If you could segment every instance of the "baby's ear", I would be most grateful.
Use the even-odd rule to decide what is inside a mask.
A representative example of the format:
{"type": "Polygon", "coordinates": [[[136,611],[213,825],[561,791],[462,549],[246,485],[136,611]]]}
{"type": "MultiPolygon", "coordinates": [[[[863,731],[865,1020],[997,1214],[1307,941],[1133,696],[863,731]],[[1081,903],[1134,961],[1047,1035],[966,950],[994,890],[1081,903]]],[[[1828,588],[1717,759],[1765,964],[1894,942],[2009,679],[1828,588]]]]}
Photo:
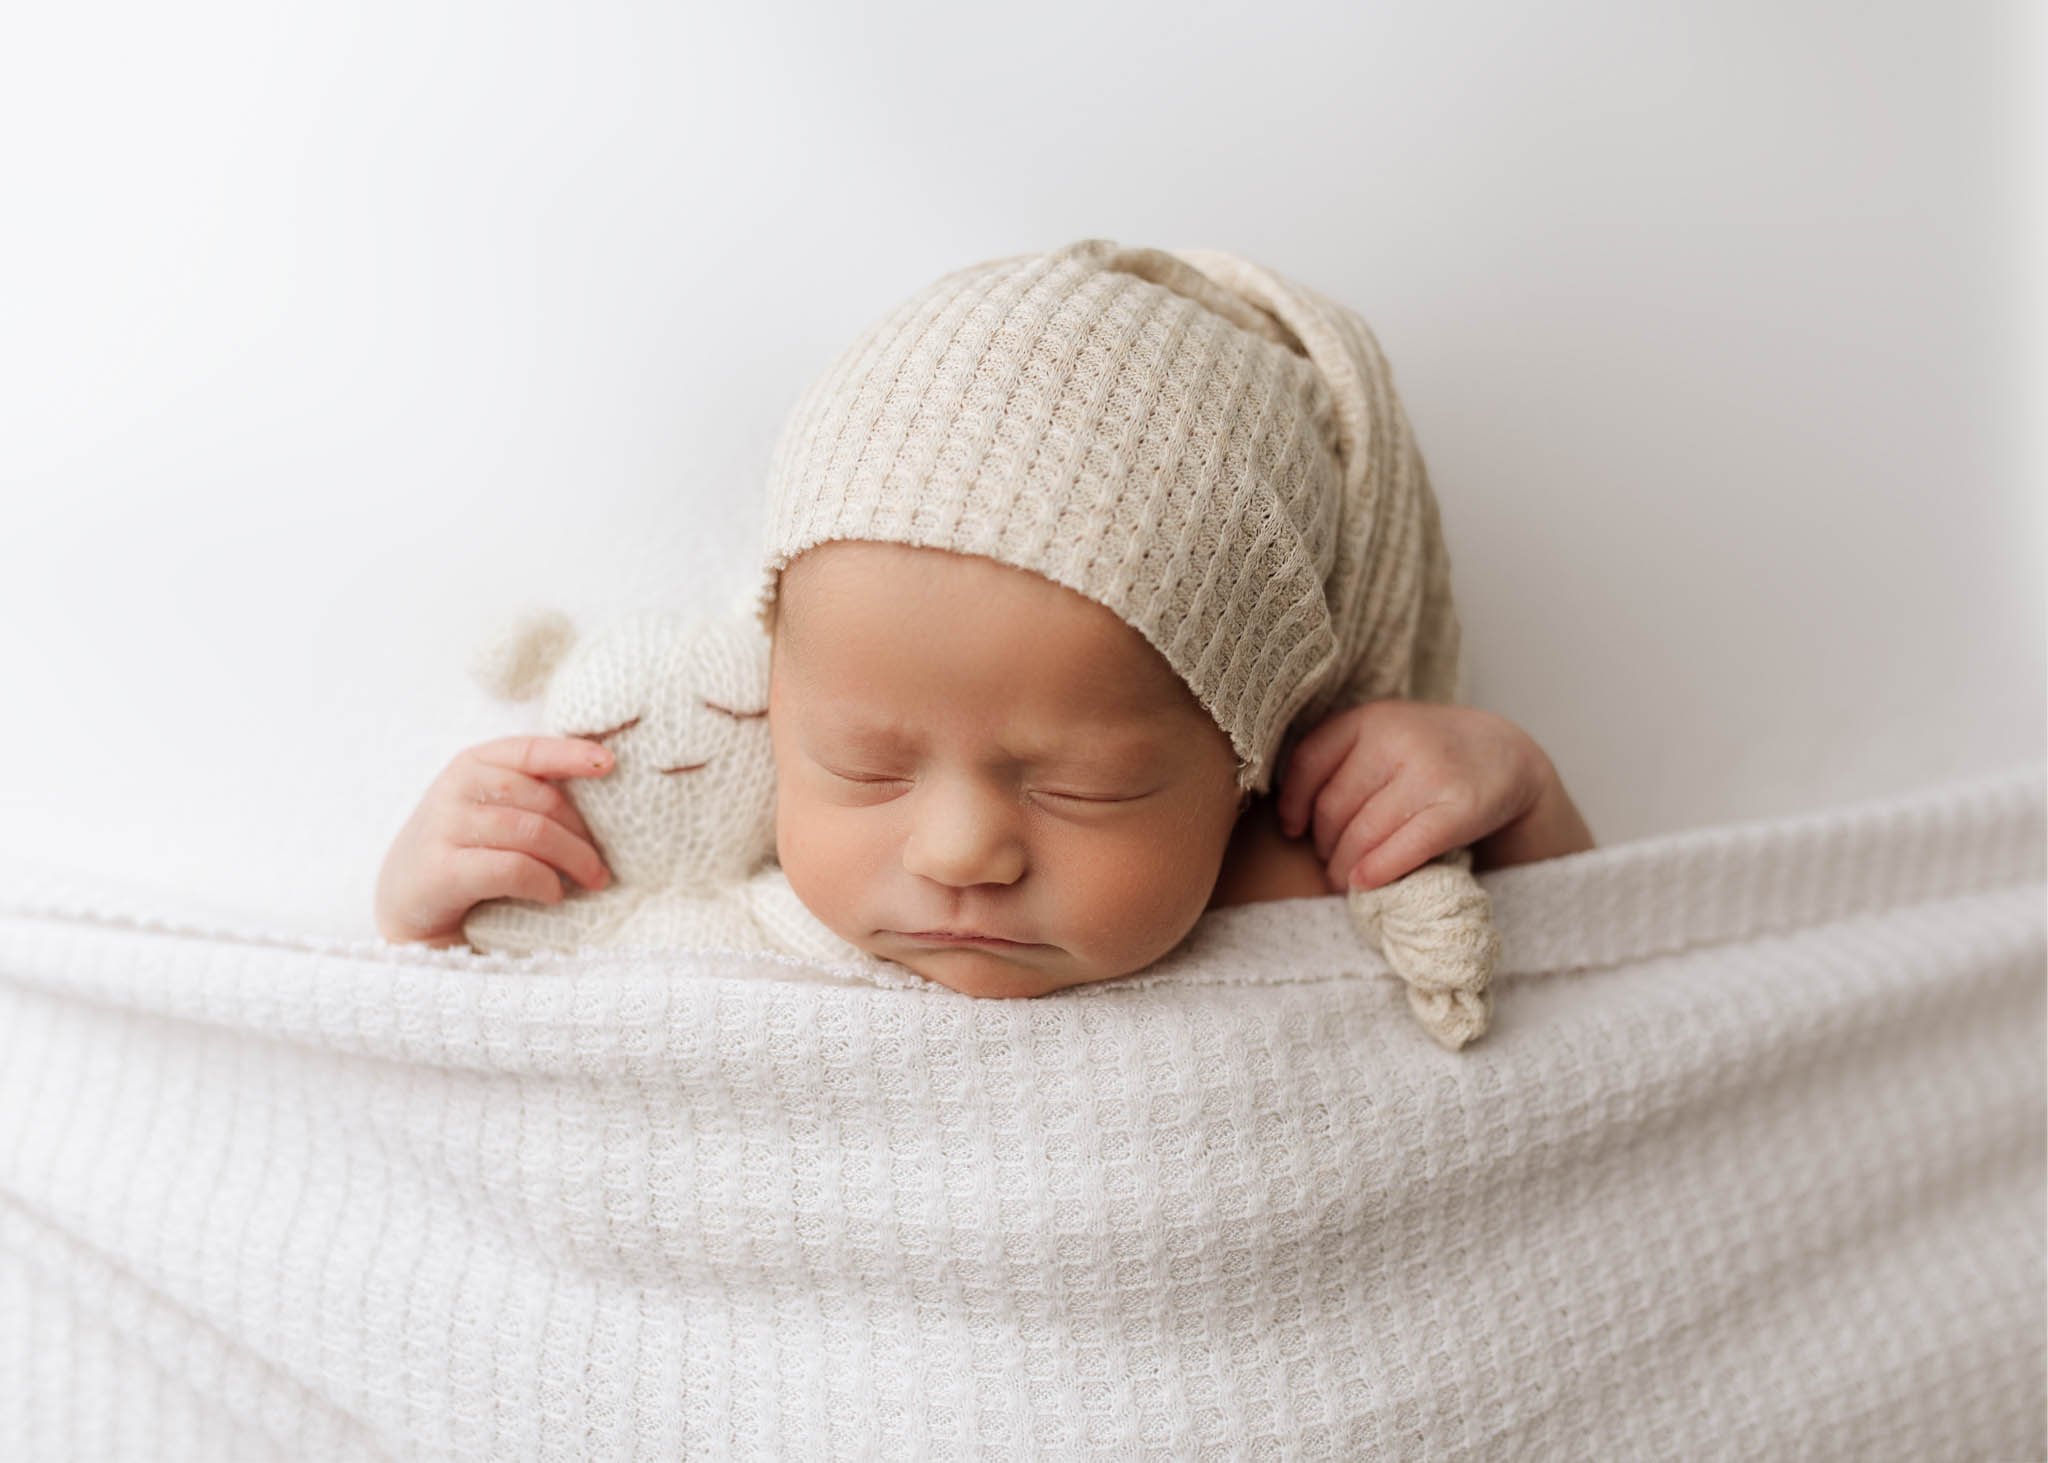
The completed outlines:
{"type": "Polygon", "coordinates": [[[507,621],[473,656],[469,668],[473,680],[485,690],[505,700],[524,701],[540,696],[557,665],[577,639],[575,629],[567,617],[557,610],[524,610],[507,621]]]}

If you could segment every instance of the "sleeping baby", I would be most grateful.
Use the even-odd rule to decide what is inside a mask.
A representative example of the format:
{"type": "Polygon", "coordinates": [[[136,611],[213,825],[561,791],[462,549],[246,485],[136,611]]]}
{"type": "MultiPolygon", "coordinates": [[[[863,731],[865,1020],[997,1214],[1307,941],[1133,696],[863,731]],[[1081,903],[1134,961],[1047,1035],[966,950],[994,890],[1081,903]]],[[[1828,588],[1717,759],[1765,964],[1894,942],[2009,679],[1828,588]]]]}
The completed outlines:
{"type": "MultiPolygon", "coordinates": [[[[1436,502],[1378,344],[1355,313],[1227,252],[1133,248],[1093,238],[1050,251],[989,261],[945,276],[873,325],[799,399],[774,450],[758,615],[773,637],[768,714],[776,774],[775,853],[791,892],[847,944],[971,996],[1028,997],[1138,972],[1175,948],[1210,907],[1387,887],[1446,857],[1478,871],[1592,848],[1593,839],[1545,753],[1509,720],[1459,703],[1459,633],[1436,502]]],[[[399,833],[378,879],[376,923],[387,940],[458,944],[468,910],[488,898],[559,902],[566,878],[592,890],[608,882],[602,854],[560,783],[610,771],[611,752],[588,738],[511,736],[458,754],[399,833]]]]}

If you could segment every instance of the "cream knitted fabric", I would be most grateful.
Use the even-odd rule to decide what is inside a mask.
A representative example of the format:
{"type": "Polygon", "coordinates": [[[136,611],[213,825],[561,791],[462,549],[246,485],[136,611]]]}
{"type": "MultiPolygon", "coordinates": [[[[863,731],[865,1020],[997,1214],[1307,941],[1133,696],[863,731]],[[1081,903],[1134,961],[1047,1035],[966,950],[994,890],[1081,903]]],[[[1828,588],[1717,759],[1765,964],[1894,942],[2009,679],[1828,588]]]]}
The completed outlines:
{"type": "Polygon", "coordinates": [[[2020,774],[1759,823],[1693,830],[1489,874],[1516,1005],[1486,1041],[1453,1059],[1417,1035],[1333,900],[1222,909],[1157,970],[1040,999],[982,1001],[773,955],[595,950],[521,958],[308,937],[0,859],[0,1452],[8,1462],[226,1460],[1336,1459],[1436,1463],[1670,1459],[1882,1463],[2046,1458],[2043,778],[2020,774]]]}
{"type": "MultiPolygon", "coordinates": [[[[807,549],[835,539],[879,540],[973,554],[1038,573],[1110,608],[1158,649],[1232,741],[1242,788],[1265,793],[1288,728],[1374,697],[1458,700],[1460,635],[1436,502],[1384,357],[1367,325],[1347,308],[1248,260],[1217,250],[1161,251],[1092,237],[1050,251],[991,260],[945,276],[872,325],[798,400],[771,455],[766,556],[757,612],[769,624],[782,568],[807,549]]],[[[1483,1032],[1495,941],[1467,857],[1353,897],[1354,920],[1416,991],[1418,1016],[1447,1047],[1483,1032]]]]}

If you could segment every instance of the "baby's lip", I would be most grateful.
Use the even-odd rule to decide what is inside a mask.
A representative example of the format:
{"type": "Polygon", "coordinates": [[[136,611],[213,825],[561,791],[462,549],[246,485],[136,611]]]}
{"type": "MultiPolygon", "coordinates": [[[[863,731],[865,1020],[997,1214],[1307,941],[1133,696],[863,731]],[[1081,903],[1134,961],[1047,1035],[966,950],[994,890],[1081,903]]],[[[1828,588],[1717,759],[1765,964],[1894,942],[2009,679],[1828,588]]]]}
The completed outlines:
{"type": "Polygon", "coordinates": [[[926,931],[916,932],[902,931],[898,933],[907,938],[937,944],[968,944],[1015,948],[1036,948],[1030,943],[965,931],[926,931]]]}

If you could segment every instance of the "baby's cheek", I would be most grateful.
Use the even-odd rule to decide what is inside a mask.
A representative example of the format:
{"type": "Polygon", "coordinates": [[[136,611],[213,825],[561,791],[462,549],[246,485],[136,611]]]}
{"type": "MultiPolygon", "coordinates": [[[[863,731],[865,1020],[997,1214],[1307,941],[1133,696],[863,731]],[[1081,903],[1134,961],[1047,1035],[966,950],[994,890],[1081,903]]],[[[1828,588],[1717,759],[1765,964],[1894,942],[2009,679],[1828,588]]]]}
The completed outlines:
{"type": "Polygon", "coordinates": [[[1202,914],[1216,869],[1201,867],[1211,851],[1187,839],[1148,834],[1139,838],[1097,841],[1076,851],[1070,886],[1069,925],[1084,954],[1121,968],[1116,973],[1130,973],[1172,948],[1202,914]]]}
{"type": "Polygon", "coordinates": [[[875,852],[846,809],[820,808],[786,792],[777,799],[777,844],[779,861],[796,895],[816,916],[850,941],[868,933],[863,899],[875,852]]]}

